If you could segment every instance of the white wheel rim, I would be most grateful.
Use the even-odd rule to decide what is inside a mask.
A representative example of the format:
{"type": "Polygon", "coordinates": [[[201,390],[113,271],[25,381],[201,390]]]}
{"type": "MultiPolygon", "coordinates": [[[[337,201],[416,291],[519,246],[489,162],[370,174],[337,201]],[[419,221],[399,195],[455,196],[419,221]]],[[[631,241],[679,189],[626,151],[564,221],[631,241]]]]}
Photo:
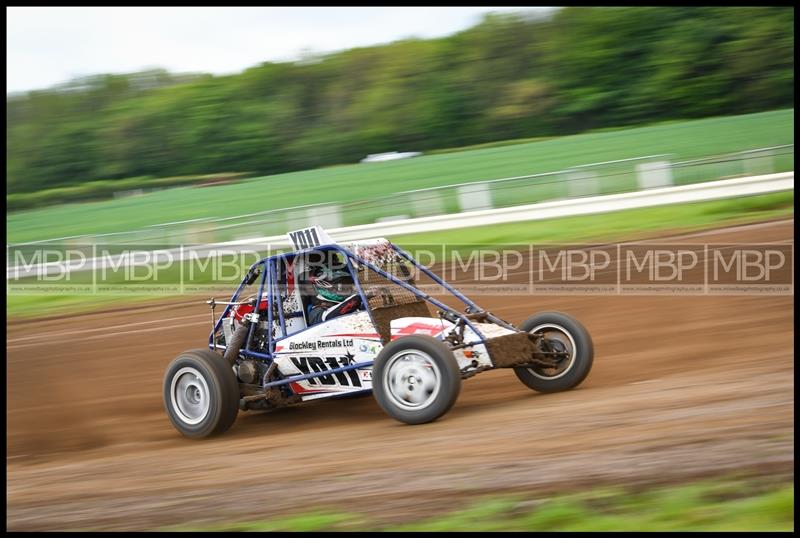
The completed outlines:
{"type": "Polygon", "coordinates": [[[434,360],[427,353],[417,350],[405,350],[395,354],[388,360],[383,372],[383,385],[386,389],[386,394],[393,404],[402,409],[410,411],[418,411],[426,408],[434,401],[440,391],[441,381],[441,373],[434,360]]]}
{"type": "Polygon", "coordinates": [[[172,407],[182,422],[191,425],[199,424],[207,416],[210,405],[210,392],[206,381],[197,369],[190,367],[183,367],[172,378],[170,393],[172,407]]]}
{"type": "Polygon", "coordinates": [[[549,376],[542,373],[541,370],[537,372],[535,368],[526,368],[530,373],[539,379],[548,380],[558,379],[564,376],[573,368],[577,351],[577,347],[574,339],[570,332],[560,325],[552,323],[539,324],[528,332],[532,334],[543,331],[548,339],[560,336],[560,338],[555,338],[565,345],[569,354],[568,364],[565,369],[554,375],[549,376]]]}

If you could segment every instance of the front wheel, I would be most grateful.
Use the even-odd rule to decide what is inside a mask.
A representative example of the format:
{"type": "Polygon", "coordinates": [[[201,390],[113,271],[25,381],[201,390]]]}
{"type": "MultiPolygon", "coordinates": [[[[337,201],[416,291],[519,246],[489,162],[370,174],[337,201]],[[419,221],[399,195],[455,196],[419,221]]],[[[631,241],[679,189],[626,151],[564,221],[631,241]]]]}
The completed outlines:
{"type": "Polygon", "coordinates": [[[443,343],[429,336],[417,335],[409,335],[387,344],[375,359],[373,367],[373,394],[380,407],[389,415],[399,421],[409,424],[420,424],[434,421],[448,411],[456,401],[461,388],[461,377],[458,364],[451,350],[443,343]]]}
{"type": "Polygon", "coordinates": [[[224,432],[235,422],[239,408],[239,389],[238,382],[232,369],[222,356],[207,349],[197,349],[181,353],[167,368],[163,386],[163,396],[165,409],[174,427],[186,437],[201,438],[224,432]]]}
{"type": "Polygon", "coordinates": [[[515,374],[528,387],[539,392],[548,393],[568,390],[578,386],[587,376],[593,364],[593,343],[589,334],[583,325],[569,315],[558,312],[542,312],[527,319],[520,327],[524,331],[541,336],[539,348],[545,361],[552,362],[553,366],[534,365],[514,367],[515,374]]]}

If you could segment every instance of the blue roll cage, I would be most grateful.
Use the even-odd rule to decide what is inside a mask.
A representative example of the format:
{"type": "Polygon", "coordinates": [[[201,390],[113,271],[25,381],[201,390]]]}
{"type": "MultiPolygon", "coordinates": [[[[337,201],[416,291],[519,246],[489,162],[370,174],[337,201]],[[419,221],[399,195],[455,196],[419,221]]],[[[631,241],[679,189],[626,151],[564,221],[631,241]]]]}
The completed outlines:
{"type": "MultiPolygon", "coordinates": [[[[263,258],[251,265],[242,281],[216,322],[209,338],[209,349],[215,349],[215,336],[220,329],[223,320],[228,314],[248,281],[259,266],[263,266],[255,305],[259,305],[267,284],[267,319],[268,327],[272,328],[274,319],[272,305],[280,305],[277,271],[277,262],[312,252],[323,252],[334,251],[343,255],[348,269],[352,275],[357,290],[374,325],[374,319],[368,306],[368,302],[352,264],[353,261],[368,268],[427,302],[459,319],[475,333],[479,336],[479,340],[465,344],[474,345],[485,343],[486,339],[465,314],[457,311],[373,264],[357,256],[348,250],[336,244],[328,244],[271,256],[263,258]]],[[[251,324],[246,344],[239,354],[262,361],[269,365],[274,361],[275,344],[285,338],[292,337],[309,328],[287,335],[283,308],[277,308],[282,337],[274,338],[271,330],[267,330],[267,354],[250,350],[255,323],[251,324]]],[[[482,311],[475,303],[443,280],[439,276],[420,264],[402,249],[389,242],[390,247],[401,257],[409,262],[473,310],[482,311]]],[[[365,361],[334,369],[294,376],[271,382],[261,379],[261,385],[265,388],[281,385],[287,385],[293,382],[372,366],[374,361],[365,361]]],[[[518,330],[512,325],[486,311],[486,319],[511,330],[518,330]]]]}

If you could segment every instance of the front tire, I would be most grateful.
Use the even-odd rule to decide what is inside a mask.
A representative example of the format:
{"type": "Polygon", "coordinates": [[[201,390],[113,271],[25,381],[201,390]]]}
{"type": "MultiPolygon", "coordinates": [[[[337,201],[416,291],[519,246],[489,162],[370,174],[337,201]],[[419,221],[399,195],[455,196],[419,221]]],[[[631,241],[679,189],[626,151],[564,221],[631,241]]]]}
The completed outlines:
{"type": "Polygon", "coordinates": [[[219,354],[207,349],[197,349],[184,352],[173,361],[167,369],[163,385],[163,397],[165,409],[174,427],[183,435],[190,438],[202,438],[222,433],[230,428],[238,415],[239,407],[239,389],[238,382],[229,364],[219,354]]]}
{"type": "Polygon", "coordinates": [[[408,424],[420,424],[434,421],[447,412],[455,402],[461,389],[461,376],[458,364],[450,349],[440,341],[429,336],[417,335],[409,335],[387,344],[375,359],[373,367],[373,394],[380,407],[389,415],[399,421],[408,424]]]}
{"type": "Polygon", "coordinates": [[[519,366],[514,368],[515,373],[522,383],[534,390],[544,393],[549,393],[569,390],[579,385],[587,376],[592,366],[594,353],[592,340],[584,326],[571,316],[558,312],[543,312],[528,318],[519,328],[530,333],[542,334],[546,340],[547,351],[561,353],[564,357],[556,368],[546,368],[539,366],[519,366]]]}

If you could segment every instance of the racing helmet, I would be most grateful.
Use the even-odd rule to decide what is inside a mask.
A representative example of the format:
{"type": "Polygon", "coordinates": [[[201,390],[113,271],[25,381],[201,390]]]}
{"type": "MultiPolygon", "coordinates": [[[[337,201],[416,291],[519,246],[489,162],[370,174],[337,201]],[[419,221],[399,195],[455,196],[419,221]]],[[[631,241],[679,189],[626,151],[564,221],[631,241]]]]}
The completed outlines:
{"type": "Polygon", "coordinates": [[[349,271],[336,269],[335,270],[325,269],[312,280],[318,299],[330,302],[339,302],[343,300],[354,293],[355,285],[352,276],[349,271]]]}

